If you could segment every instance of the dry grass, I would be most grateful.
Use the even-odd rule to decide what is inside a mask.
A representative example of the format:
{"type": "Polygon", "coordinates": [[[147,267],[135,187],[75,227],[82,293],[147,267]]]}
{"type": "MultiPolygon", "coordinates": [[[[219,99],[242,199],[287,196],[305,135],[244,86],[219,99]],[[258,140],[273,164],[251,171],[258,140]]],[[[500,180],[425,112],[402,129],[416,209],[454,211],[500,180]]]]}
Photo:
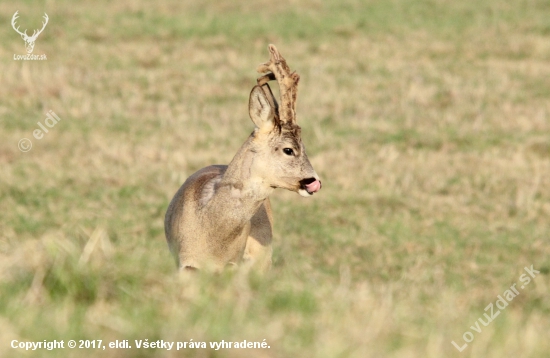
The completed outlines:
{"type": "Polygon", "coordinates": [[[200,341],[268,341],[270,350],[171,351],[157,350],[71,350],[34,352],[34,356],[179,357],[453,357],[543,357],[550,348],[545,332],[550,330],[549,272],[550,160],[550,8],[546,1],[371,1],[325,2],[306,1],[206,3],[184,2],[48,3],[0,4],[1,23],[0,124],[0,356],[23,355],[9,347],[10,340],[74,339],[200,341]],[[277,192],[272,199],[275,215],[274,269],[265,278],[236,272],[213,277],[203,274],[192,280],[178,277],[164,241],[163,218],[169,200],[188,175],[208,164],[228,163],[253,127],[246,114],[248,93],[255,82],[255,66],[266,59],[266,45],[274,42],[302,77],[298,113],[311,162],[323,180],[323,191],[308,201],[288,192],[277,192]],[[524,267],[532,265],[541,272],[481,334],[469,328],[495,298],[519,279],[524,267]],[[47,53],[47,62],[14,62],[13,53],[24,54],[23,42],[7,24],[17,9],[26,28],[39,23],[44,10],[51,21],[36,42],[35,54],[47,53]],[[38,141],[31,134],[50,108],[63,120],[38,141]],[[473,331],[475,339],[461,354],[449,342],[462,343],[463,332],[473,331]],[[21,154],[16,145],[23,136],[33,141],[32,151],[21,154]]]}

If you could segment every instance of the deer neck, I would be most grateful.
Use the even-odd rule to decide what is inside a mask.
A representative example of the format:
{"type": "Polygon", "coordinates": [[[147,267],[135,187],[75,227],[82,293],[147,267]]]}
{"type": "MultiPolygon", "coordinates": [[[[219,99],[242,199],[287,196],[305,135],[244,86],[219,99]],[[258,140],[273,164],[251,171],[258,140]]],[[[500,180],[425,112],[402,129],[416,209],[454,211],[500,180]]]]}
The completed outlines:
{"type": "Polygon", "coordinates": [[[246,201],[257,202],[262,202],[274,191],[262,176],[256,169],[255,161],[260,160],[253,141],[255,137],[251,136],[241,147],[230,163],[220,184],[232,187],[233,191],[233,196],[240,199],[244,204],[246,201]]]}
{"type": "Polygon", "coordinates": [[[244,224],[250,220],[264,201],[274,191],[255,168],[255,160],[259,160],[255,148],[252,135],[242,146],[229,164],[218,185],[211,203],[211,208],[215,208],[216,211],[230,217],[232,222],[244,224]]]}

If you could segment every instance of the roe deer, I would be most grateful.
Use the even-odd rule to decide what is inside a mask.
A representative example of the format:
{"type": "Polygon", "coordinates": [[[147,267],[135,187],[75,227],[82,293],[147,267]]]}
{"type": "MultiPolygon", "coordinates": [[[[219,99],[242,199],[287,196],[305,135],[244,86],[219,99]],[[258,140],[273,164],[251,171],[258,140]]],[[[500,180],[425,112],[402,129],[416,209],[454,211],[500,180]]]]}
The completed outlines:
{"type": "Polygon", "coordinates": [[[257,71],[266,75],[259,77],[249,96],[249,114],[255,126],[254,130],[228,165],[214,165],[203,168],[189,177],[177,192],[169,205],[165,218],[165,233],[169,248],[180,270],[192,270],[206,268],[219,271],[229,264],[236,264],[242,260],[264,271],[271,267],[272,217],[269,196],[276,187],[297,192],[305,198],[320,190],[321,182],[308,159],[301,138],[301,130],[296,121],[295,107],[299,75],[295,72],[290,73],[288,65],[274,45],[269,45],[270,61],[259,66],[257,71]],[[277,103],[268,84],[269,80],[277,80],[280,91],[281,108],[277,103]]]}

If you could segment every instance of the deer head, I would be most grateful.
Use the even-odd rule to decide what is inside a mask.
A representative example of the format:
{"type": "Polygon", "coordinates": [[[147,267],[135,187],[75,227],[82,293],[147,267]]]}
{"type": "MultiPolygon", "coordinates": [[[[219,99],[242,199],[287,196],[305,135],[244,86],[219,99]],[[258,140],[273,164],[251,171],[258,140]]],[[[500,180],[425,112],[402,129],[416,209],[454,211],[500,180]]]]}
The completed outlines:
{"type": "Polygon", "coordinates": [[[255,171],[260,172],[262,177],[269,181],[269,185],[274,188],[283,188],[297,192],[303,196],[309,196],[321,189],[321,182],[309,161],[301,137],[301,130],[296,121],[296,110],[297,88],[300,77],[295,71],[291,73],[286,61],[273,44],[269,45],[270,60],[258,67],[257,71],[266,75],[258,78],[256,86],[251,91],[249,102],[249,114],[256,127],[253,136],[253,148],[258,158],[255,162],[255,171]],[[281,106],[279,107],[267,82],[271,80],[277,80],[279,87],[281,106]]]}
{"type": "Polygon", "coordinates": [[[27,53],[31,54],[34,49],[35,42],[39,34],[43,31],[47,24],[49,19],[47,14],[44,15],[45,22],[42,23],[43,25],[42,29],[33,31],[33,35],[29,37],[26,32],[27,30],[23,32],[19,31],[19,27],[16,28],[16,21],[18,17],[18,10],[13,16],[11,23],[14,30],[21,35],[22,39],[25,41],[25,45],[27,53]]]}

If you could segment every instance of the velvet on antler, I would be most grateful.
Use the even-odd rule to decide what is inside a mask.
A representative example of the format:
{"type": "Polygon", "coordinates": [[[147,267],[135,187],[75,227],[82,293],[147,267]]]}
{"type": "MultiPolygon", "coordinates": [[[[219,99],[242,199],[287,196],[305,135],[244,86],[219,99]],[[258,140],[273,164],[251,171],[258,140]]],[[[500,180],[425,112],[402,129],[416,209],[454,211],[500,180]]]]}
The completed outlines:
{"type": "Polygon", "coordinates": [[[257,71],[265,75],[257,79],[257,84],[263,87],[263,85],[272,80],[278,80],[281,104],[279,110],[279,118],[282,123],[296,123],[296,111],[297,89],[300,77],[295,71],[291,73],[286,61],[273,44],[269,44],[268,48],[270,53],[270,59],[269,61],[258,66],[257,71]]]}

